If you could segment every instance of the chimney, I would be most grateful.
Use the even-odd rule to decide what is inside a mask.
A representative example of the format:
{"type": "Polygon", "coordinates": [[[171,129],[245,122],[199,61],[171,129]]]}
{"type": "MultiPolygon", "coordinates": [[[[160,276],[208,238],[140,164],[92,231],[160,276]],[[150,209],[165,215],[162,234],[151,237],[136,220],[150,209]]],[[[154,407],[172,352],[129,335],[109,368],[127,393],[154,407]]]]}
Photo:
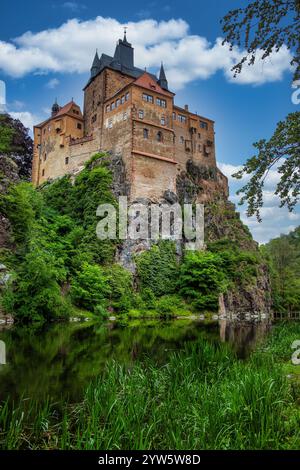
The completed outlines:
{"type": "Polygon", "coordinates": [[[186,103],[184,106],[185,111],[188,111],[189,109],[188,105],[186,103]]]}

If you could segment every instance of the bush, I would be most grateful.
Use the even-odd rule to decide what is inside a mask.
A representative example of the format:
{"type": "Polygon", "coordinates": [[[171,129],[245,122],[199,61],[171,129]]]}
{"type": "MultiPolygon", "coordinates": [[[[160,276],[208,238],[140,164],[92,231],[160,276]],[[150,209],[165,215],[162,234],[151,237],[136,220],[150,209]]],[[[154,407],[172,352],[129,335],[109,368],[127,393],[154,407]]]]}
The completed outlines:
{"type": "Polygon", "coordinates": [[[97,307],[99,311],[99,305],[105,307],[107,304],[107,299],[111,294],[111,288],[109,285],[109,278],[101,266],[89,264],[85,262],[82,266],[81,270],[77,272],[72,281],[71,286],[71,298],[76,306],[92,311],[97,307]]]}
{"type": "Polygon", "coordinates": [[[181,265],[178,286],[179,284],[179,293],[189,301],[195,309],[202,310],[206,309],[214,311],[218,309],[218,298],[220,293],[225,291],[228,286],[229,282],[228,278],[222,268],[223,263],[222,259],[219,255],[205,251],[196,251],[194,252],[187,252],[181,265]]]}
{"type": "Polygon", "coordinates": [[[117,312],[125,313],[132,307],[133,301],[133,291],[132,289],[133,281],[131,273],[126,270],[121,266],[116,264],[105,270],[107,274],[110,287],[110,306],[117,312]]]}
{"type": "Polygon", "coordinates": [[[3,306],[5,310],[14,315],[17,321],[24,322],[67,318],[70,313],[71,307],[61,294],[60,284],[65,278],[65,272],[63,267],[57,264],[57,260],[52,255],[36,246],[33,246],[30,252],[26,255],[24,260],[16,270],[13,281],[7,288],[3,296],[3,306]]]}
{"type": "Polygon", "coordinates": [[[174,242],[168,241],[160,241],[149,250],[139,254],[136,258],[137,273],[139,286],[142,292],[148,287],[156,296],[160,296],[166,293],[171,293],[175,292],[179,266],[176,259],[175,245],[174,242]]]}

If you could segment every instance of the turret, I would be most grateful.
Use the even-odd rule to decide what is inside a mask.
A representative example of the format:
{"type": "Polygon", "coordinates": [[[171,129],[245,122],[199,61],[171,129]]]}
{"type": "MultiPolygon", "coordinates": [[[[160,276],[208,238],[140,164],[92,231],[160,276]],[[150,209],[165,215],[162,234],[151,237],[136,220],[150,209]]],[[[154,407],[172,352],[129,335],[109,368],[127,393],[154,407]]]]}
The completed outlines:
{"type": "Polygon", "coordinates": [[[161,63],[161,65],[159,77],[158,83],[163,89],[168,90],[168,81],[167,81],[164,69],[163,63],[161,63]]]}
{"type": "Polygon", "coordinates": [[[100,70],[100,61],[97,50],[96,51],[95,55],[91,69],[91,76],[92,78],[96,76],[100,70]]]}
{"type": "Polygon", "coordinates": [[[60,111],[60,107],[57,102],[57,98],[55,101],[55,102],[52,107],[52,117],[53,117],[60,111]]]}

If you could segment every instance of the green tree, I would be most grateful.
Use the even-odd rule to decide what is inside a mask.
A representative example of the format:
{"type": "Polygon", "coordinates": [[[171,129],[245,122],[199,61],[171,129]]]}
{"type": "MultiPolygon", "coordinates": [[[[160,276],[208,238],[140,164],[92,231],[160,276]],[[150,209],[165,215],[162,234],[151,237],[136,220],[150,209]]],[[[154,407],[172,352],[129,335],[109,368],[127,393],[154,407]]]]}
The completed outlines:
{"type": "Polygon", "coordinates": [[[109,278],[101,266],[88,264],[89,263],[83,263],[81,270],[77,272],[76,276],[73,278],[71,286],[71,296],[74,303],[78,306],[86,309],[92,311],[99,306],[103,307],[107,305],[107,299],[111,293],[111,288],[108,282],[109,278]]]}
{"type": "MultiPolygon", "coordinates": [[[[221,21],[225,36],[223,44],[229,43],[232,50],[233,46],[244,47],[245,52],[242,58],[233,68],[235,75],[241,72],[245,65],[254,63],[257,59],[256,54],[258,50],[263,50],[262,60],[266,59],[274,51],[278,51],[283,45],[287,46],[292,55],[291,64],[295,67],[294,80],[300,79],[300,0],[254,0],[243,8],[238,8],[230,11],[221,21]]],[[[281,177],[275,192],[279,196],[281,207],[286,206],[291,211],[299,199],[300,185],[299,163],[300,159],[300,113],[296,112],[288,115],[284,121],[278,123],[276,130],[269,141],[263,139],[253,144],[258,153],[247,160],[242,169],[233,175],[239,179],[246,175],[251,175],[250,180],[238,193],[243,195],[239,204],[248,203],[247,216],[255,215],[260,222],[260,209],[263,205],[263,189],[265,181],[271,168],[278,164],[278,170],[281,177]]]]}
{"type": "Polygon", "coordinates": [[[232,50],[234,46],[244,47],[246,51],[239,63],[234,65],[233,70],[236,74],[240,73],[245,64],[253,64],[256,60],[256,54],[258,49],[263,50],[262,60],[268,57],[274,50],[277,51],[284,45],[288,47],[292,54],[291,65],[295,65],[294,80],[300,79],[300,0],[257,0],[249,2],[245,7],[232,10],[221,20],[223,32],[226,35],[222,44],[229,43],[232,50]]]}
{"type": "Polygon", "coordinates": [[[30,179],[33,153],[33,142],[28,133],[28,131],[20,121],[11,117],[9,114],[0,114],[0,156],[3,154],[9,156],[17,164],[19,172],[19,176],[26,179],[30,179]]]}
{"type": "Polygon", "coordinates": [[[279,122],[273,136],[268,140],[262,139],[253,145],[257,149],[258,153],[247,160],[242,169],[233,175],[235,178],[240,179],[246,175],[251,175],[249,181],[237,192],[244,195],[240,199],[240,204],[247,202],[247,216],[256,215],[257,219],[261,222],[260,210],[263,205],[263,190],[265,181],[272,167],[276,166],[281,178],[276,187],[275,194],[279,196],[281,207],[285,206],[291,211],[295,206],[299,199],[300,191],[300,175],[299,171],[300,161],[300,112],[296,112],[288,115],[284,121],[279,122]]]}
{"type": "Polygon", "coordinates": [[[195,308],[199,310],[205,309],[215,311],[218,309],[218,302],[219,294],[225,291],[228,286],[229,280],[223,268],[222,270],[223,262],[222,257],[218,254],[205,251],[187,252],[181,265],[179,279],[178,283],[180,295],[190,301],[195,308]]]}

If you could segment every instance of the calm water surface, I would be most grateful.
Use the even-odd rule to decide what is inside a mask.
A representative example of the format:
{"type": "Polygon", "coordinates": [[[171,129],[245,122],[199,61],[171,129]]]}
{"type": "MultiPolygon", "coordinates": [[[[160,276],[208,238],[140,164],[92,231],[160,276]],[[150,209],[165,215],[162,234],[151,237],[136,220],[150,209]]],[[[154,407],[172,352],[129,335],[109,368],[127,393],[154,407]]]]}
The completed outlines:
{"type": "Polygon", "coordinates": [[[49,325],[40,330],[33,330],[29,328],[14,327],[0,331],[0,340],[4,341],[6,346],[6,364],[0,365],[0,401],[10,396],[17,401],[20,397],[42,399],[48,396],[53,400],[68,399],[72,401],[80,400],[84,387],[105,368],[107,361],[112,359],[129,367],[137,360],[143,361],[150,357],[160,364],[166,363],[170,353],[184,348],[185,343],[200,340],[216,342],[228,342],[241,359],[245,358],[270,329],[269,321],[238,323],[226,320],[207,323],[200,321],[183,320],[161,321],[148,321],[144,320],[124,326],[116,323],[97,324],[85,323],[55,324],[49,325]]]}

